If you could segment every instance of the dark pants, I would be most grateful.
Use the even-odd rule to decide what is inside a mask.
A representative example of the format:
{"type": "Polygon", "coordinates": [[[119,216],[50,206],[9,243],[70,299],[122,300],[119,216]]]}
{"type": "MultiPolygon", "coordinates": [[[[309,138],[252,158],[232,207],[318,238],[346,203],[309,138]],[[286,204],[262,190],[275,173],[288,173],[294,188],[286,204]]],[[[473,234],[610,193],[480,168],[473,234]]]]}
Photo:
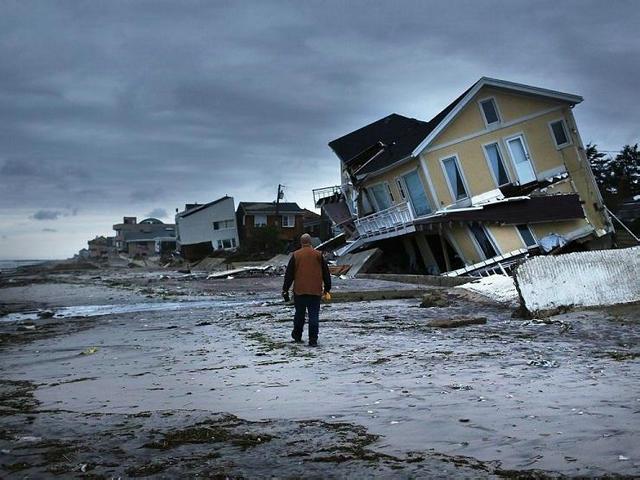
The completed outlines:
{"type": "Polygon", "coordinates": [[[313,343],[317,342],[319,327],[319,314],[321,297],[314,295],[294,295],[295,314],[294,319],[294,326],[292,336],[297,339],[301,339],[303,333],[305,321],[305,312],[308,311],[309,321],[309,342],[313,343]]]}

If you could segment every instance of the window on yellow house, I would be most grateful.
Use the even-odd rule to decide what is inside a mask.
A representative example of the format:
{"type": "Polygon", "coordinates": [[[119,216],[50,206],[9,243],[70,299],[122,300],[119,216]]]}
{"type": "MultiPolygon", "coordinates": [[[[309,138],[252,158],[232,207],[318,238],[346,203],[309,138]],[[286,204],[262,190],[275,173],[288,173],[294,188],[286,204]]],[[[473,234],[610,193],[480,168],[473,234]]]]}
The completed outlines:
{"type": "Polygon", "coordinates": [[[481,109],[487,126],[501,122],[500,119],[494,98],[490,98],[480,102],[481,109]]]}

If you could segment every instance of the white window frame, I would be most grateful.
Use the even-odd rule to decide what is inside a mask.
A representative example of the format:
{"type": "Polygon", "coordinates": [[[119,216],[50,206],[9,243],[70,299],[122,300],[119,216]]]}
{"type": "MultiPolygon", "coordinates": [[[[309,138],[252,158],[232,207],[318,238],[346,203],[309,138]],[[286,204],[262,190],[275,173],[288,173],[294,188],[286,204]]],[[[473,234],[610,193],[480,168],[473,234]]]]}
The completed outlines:
{"type": "Polygon", "coordinates": [[[482,144],[482,149],[488,168],[496,186],[497,187],[503,186],[513,182],[513,177],[508,164],[506,157],[503,153],[499,140],[495,140],[487,143],[482,144]],[[487,152],[486,147],[495,144],[497,147],[497,149],[500,156],[507,175],[507,183],[499,184],[498,179],[494,173],[491,166],[491,161],[487,152]]]}
{"type": "Polygon", "coordinates": [[[453,204],[459,204],[465,202],[470,201],[472,195],[467,182],[463,169],[462,169],[458,154],[454,153],[455,154],[448,155],[439,159],[440,164],[442,172],[449,190],[450,195],[452,200],[453,200],[453,204]],[[462,179],[465,190],[467,196],[463,198],[459,199],[455,199],[455,191],[452,186],[445,167],[444,161],[452,158],[454,158],[457,166],[458,171],[462,179]]]}
{"type": "Polygon", "coordinates": [[[267,226],[268,224],[268,216],[265,214],[261,214],[255,215],[254,213],[253,219],[254,227],[260,227],[267,226]],[[264,218],[264,223],[258,223],[258,218],[264,218]]]}
{"type": "Polygon", "coordinates": [[[495,128],[499,126],[503,123],[503,119],[502,114],[498,106],[498,103],[495,96],[491,96],[478,99],[477,103],[480,110],[483,121],[486,129],[491,129],[495,128]],[[497,122],[489,123],[486,117],[482,104],[490,100],[493,104],[498,118],[497,122]]]}
{"type": "Polygon", "coordinates": [[[518,225],[514,225],[514,228],[516,231],[523,244],[524,248],[530,249],[535,248],[539,245],[539,242],[536,236],[533,231],[529,225],[529,224],[524,223],[526,224],[519,224],[521,225],[525,225],[529,231],[535,243],[531,246],[527,245],[518,228],[518,225]]]}
{"type": "Polygon", "coordinates": [[[550,131],[554,144],[557,150],[559,150],[568,146],[572,145],[572,139],[568,127],[566,120],[563,118],[558,118],[548,122],[548,127],[550,131]],[[564,131],[567,140],[568,141],[562,144],[558,144],[552,127],[552,123],[553,124],[557,123],[560,122],[564,131]]]}
{"type": "Polygon", "coordinates": [[[534,175],[537,181],[540,178],[538,174],[539,170],[534,159],[530,149],[528,143],[527,139],[523,131],[518,132],[502,138],[503,145],[509,156],[510,165],[513,170],[514,174],[514,180],[516,180],[518,185],[522,185],[518,173],[515,162],[512,155],[511,151],[509,147],[508,141],[520,137],[522,138],[523,145],[525,149],[532,166],[534,175]]]}
{"type": "Polygon", "coordinates": [[[281,226],[284,228],[295,228],[295,215],[282,215],[281,218],[281,226]],[[286,223],[285,221],[286,218],[286,223]]]}
{"type": "MultiPolygon", "coordinates": [[[[492,245],[497,256],[501,255],[502,253],[495,238],[489,228],[485,225],[479,222],[476,222],[484,231],[492,245]]],[[[475,236],[471,230],[469,225],[465,227],[475,247],[477,252],[482,260],[487,260],[494,257],[486,257],[486,256],[475,236]]]]}
{"type": "Polygon", "coordinates": [[[405,192],[403,199],[411,208],[412,213],[416,217],[420,217],[417,213],[411,197],[409,189],[404,178],[406,176],[410,174],[415,172],[419,181],[426,198],[428,207],[430,212],[426,214],[420,216],[427,216],[431,215],[437,210],[433,208],[432,202],[430,198],[421,176],[419,168],[411,168],[400,175],[397,179],[399,185],[401,185],[405,192]]]}
{"type": "Polygon", "coordinates": [[[396,202],[395,197],[391,189],[390,183],[386,181],[385,180],[385,185],[386,185],[390,200],[391,200],[391,204],[392,206],[395,205],[396,202]]]}

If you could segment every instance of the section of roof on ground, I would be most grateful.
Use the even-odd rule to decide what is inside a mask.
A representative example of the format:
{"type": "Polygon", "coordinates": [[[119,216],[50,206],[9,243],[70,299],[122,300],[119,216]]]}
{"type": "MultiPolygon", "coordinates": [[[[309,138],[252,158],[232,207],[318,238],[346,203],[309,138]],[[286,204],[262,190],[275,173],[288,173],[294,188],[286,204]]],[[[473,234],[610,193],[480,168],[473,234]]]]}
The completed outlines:
{"type": "Polygon", "coordinates": [[[177,217],[183,218],[203,210],[211,206],[212,206],[232,197],[226,195],[222,197],[211,202],[188,209],[183,211],[176,214],[176,218],[177,217]]]}
{"type": "Polygon", "coordinates": [[[375,172],[417,155],[450,123],[471,100],[482,87],[489,86],[515,91],[525,94],[549,97],[572,104],[579,103],[583,100],[580,96],[487,77],[483,77],[427,122],[411,118],[394,113],[379,120],[330,142],[329,146],[346,165],[358,169],[358,175],[375,172]]]}
{"type": "MultiPolygon", "coordinates": [[[[268,214],[275,213],[276,207],[276,202],[240,202],[238,206],[238,210],[244,210],[246,214],[268,214]]],[[[297,203],[291,202],[281,202],[278,206],[278,210],[279,214],[301,214],[305,211],[299,207],[297,203]]]]}

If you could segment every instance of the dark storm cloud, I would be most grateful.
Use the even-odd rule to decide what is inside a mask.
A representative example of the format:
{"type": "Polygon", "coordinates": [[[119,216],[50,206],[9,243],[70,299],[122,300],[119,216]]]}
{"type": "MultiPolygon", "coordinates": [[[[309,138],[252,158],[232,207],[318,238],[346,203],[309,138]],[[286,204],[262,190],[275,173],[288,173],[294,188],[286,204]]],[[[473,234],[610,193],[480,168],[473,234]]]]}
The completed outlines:
{"type": "Polygon", "coordinates": [[[48,210],[39,210],[30,217],[35,220],[56,220],[62,216],[62,212],[58,211],[48,210]]]}
{"type": "Polygon", "coordinates": [[[145,217],[157,218],[159,219],[168,217],[168,214],[166,210],[162,208],[156,208],[146,214],[145,213],[145,217]]]}
{"type": "Polygon", "coordinates": [[[66,211],[52,210],[48,210],[44,209],[36,211],[30,218],[34,220],[56,220],[62,217],[68,217],[77,215],[79,210],[78,208],[70,208],[66,211]]]}
{"type": "Polygon", "coordinates": [[[638,140],[639,110],[628,107],[638,103],[637,80],[640,70],[637,3],[631,2],[441,2],[196,2],[41,2],[5,2],[0,20],[0,182],[0,205],[9,208],[18,205],[36,209],[47,204],[53,214],[79,207],[109,212],[151,208],[160,203],[172,208],[188,201],[206,202],[227,193],[239,200],[273,199],[275,184],[286,183],[293,201],[307,201],[312,188],[337,181],[337,163],[326,142],[394,111],[427,120],[483,74],[581,94],[586,101],[575,110],[584,137],[610,149],[638,140]]]}

